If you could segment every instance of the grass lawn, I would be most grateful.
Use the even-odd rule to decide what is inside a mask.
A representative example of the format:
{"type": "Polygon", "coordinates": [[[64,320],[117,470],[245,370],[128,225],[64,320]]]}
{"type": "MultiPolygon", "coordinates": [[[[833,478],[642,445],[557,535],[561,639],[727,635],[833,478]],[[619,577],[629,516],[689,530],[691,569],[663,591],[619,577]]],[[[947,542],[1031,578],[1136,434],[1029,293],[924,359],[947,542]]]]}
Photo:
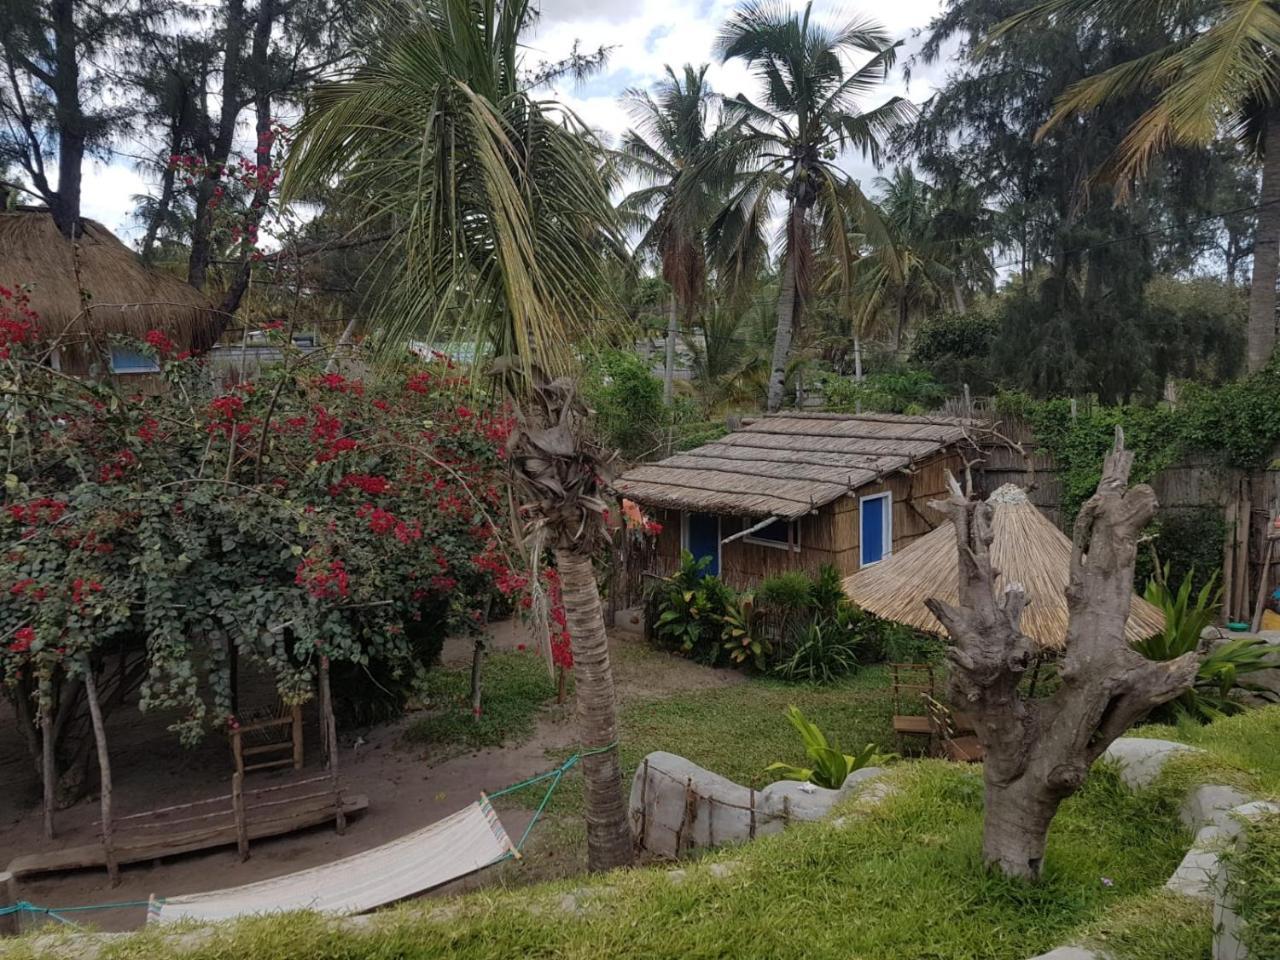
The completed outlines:
{"type": "Polygon", "coordinates": [[[431,759],[436,762],[472,750],[522,742],[533,733],[539,711],[555,699],[556,691],[543,659],[533,653],[491,653],[484,659],[482,677],[483,710],[480,717],[473,717],[470,698],[470,669],[437,669],[428,673],[418,693],[426,711],[407,726],[406,737],[412,743],[429,748],[431,759]]]}
{"type": "MultiPolygon", "coordinates": [[[[226,957],[325,960],[528,957],[597,960],[604,958],[830,958],[834,960],[1021,960],[1087,932],[1113,949],[1116,960],[1207,959],[1209,912],[1199,905],[1154,893],[1183,854],[1189,839],[1177,825],[1175,796],[1162,788],[1135,796],[1123,788],[1112,771],[1098,770],[1081,793],[1065,803],[1054,825],[1043,883],[1032,887],[990,876],[980,868],[981,782],[978,770],[935,761],[904,764],[895,774],[902,792],[878,808],[839,827],[829,823],[798,825],[784,834],[716,853],[686,866],[683,883],[673,883],[665,868],[638,869],[601,877],[496,892],[484,891],[444,906],[408,905],[392,913],[374,933],[342,931],[315,917],[280,918],[225,927],[184,955],[202,960],[226,957]],[[729,871],[712,869],[718,861],[733,861],[729,871]]],[[[109,945],[102,958],[162,958],[171,954],[148,933],[109,945]]]]}

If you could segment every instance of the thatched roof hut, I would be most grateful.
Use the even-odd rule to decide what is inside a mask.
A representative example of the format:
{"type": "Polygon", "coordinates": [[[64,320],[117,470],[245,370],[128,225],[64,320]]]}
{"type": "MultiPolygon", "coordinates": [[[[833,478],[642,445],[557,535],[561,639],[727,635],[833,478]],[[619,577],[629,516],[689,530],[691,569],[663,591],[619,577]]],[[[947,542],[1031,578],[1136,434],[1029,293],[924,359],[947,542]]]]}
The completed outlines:
{"type": "Polygon", "coordinates": [[[0,285],[29,287],[32,309],[39,313],[41,333],[48,340],[62,339],[61,367],[73,373],[88,373],[97,355],[105,352],[110,334],[124,334],[141,338],[149,330],[162,330],[182,349],[202,351],[216,342],[222,328],[210,303],[203,295],[178,278],[144,265],[136,254],[97,221],[82,219],[82,233],[77,239],[78,251],[59,231],[45,208],[22,207],[0,212],[0,285]],[[87,305],[81,300],[81,289],[88,295],[87,305]]]}
{"type": "MultiPolygon", "coordinates": [[[[1071,540],[1040,512],[1017,486],[1007,485],[991,494],[993,537],[991,548],[993,566],[1001,573],[996,585],[1001,590],[1006,582],[1022,583],[1029,601],[1020,621],[1023,632],[1043,647],[1060,650],[1065,644],[1068,618],[1065,590],[1068,583],[1072,548],[1071,540]]],[[[958,604],[958,555],[954,529],[949,520],[881,563],[860,570],[844,580],[844,590],[855,603],[876,615],[942,636],[944,629],[922,602],[931,596],[952,604],[958,604]]],[[[1161,611],[1136,595],[1132,599],[1126,631],[1130,640],[1140,640],[1164,629],[1161,611]]]]}
{"type": "Polygon", "coordinates": [[[967,422],[954,418],[893,415],[787,412],[765,416],[720,439],[654,463],[643,464],[626,471],[614,486],[627,497],[650,506],[734,515],[796,519],[864,487],[921,462],[967,439],[967,422]]]}

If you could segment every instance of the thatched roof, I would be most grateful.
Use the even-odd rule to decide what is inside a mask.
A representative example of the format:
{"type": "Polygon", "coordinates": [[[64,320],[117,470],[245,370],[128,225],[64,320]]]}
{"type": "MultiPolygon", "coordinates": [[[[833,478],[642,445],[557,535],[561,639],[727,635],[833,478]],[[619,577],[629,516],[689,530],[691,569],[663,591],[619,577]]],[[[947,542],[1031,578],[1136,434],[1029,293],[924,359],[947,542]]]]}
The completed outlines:
{"type": "MultiPolygon", "coordinates": [[[[988,498],[993,507],[993,541],[991,547],[993,566],[1001,574],[996,584],[1000,590],[1006,582],[1022,583],[1029,601],[1020,621],[1023,632],[1044,647],[1057,650],[1065,644],[1068,615],[1065,592],[1068,583],[1072,546],[1070,539],[1030,503],[1021,489],[1007,484],[988,498]]],[[[954,527],[949,520],[890,557],[853,574],[844,581],[845,592],[857,605],[882,617],[940,635],[946,632],[922,602],[930,596],[955,605],[958,601],[958,558],[954,527]]],[[[1130,640],[1143,639],[1163,629],[1163,618],[1159,610],[1135,594],[1131,602],[1127,633],[1130,640]]]]}
{"type": "Polygon", "coordinates": [[[84,218],[78,244],[79,288],[73,245],[62,236],[46,209],[26,207],[0,212],[0,285],[30,287],[31,306],[39,315],[42,336],[52,339],[63,335],[75,341],[89,335],[118,333],[141,336],[151,329],[160,329],[198,350],[211,346],[220,330],[210,303],[203,295],[178,278],[145,266],[137,255],[98,222],[84,218]],[[89,294],[89,311],[82,312],[80,286],[89,294]]]}
{"type": "Polygon", "coordinates": [[[714,442],[654,463],[628,470],[614,485],[624,496],[650,506],[725,514],[793,519],[966,439],[966,420],[882,414],[783,413],[766,416],[714,442]]]}

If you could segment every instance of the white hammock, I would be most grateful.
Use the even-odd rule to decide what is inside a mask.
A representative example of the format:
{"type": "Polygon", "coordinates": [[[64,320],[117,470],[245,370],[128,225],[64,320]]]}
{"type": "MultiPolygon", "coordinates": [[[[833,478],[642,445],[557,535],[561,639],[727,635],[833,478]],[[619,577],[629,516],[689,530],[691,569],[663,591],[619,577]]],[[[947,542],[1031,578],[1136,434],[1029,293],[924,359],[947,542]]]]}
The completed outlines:
{"type": "Polygon", "coordinates": [[[170,923],[191,919],[213,922],[249,915],[306,910],[332,914],[358,914],[417,894],[490,865],[508,855],[519,856],[486,797],[430,826],[373,849],[317,867],[242,886],[166,899],[153,898],[148,913],[148,923],[170,923]]]}

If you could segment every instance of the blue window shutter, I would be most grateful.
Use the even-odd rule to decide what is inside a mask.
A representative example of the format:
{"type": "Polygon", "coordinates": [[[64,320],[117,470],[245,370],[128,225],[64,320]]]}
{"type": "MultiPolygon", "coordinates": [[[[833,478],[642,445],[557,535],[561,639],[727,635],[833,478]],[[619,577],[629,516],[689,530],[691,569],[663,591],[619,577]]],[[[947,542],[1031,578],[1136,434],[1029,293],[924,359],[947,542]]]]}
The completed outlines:
{"type": "Polygon", "coordinates": [[[865,566],[880,561],[886,554],[886,511],[890,502],[889,497],[864,500],[861,505],[861,565],[865,566]]]}

